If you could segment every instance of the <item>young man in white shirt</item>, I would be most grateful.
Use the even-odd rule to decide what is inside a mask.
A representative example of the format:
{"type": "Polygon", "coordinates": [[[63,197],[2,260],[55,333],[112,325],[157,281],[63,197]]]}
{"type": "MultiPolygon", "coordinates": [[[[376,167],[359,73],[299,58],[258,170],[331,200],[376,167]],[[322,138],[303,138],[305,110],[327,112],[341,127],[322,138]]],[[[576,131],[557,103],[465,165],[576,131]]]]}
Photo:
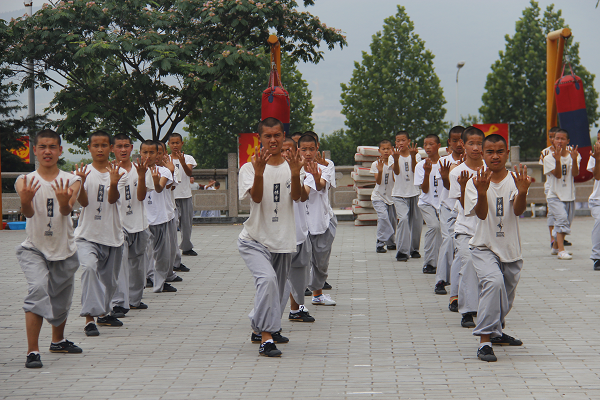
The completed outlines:
{"type": "Polygon", "coordinates": [[[120,318],[125,316],[130,308],[139,309],[147,309],[147,305],[141,302],[146,280],[146,266],[144,262],[144,254],[148,245],[150,234],[144,203],[147,192],[146,180],[152,177],[147,171],[147,161],[143,160],[137,164],[131,163],[131,154],[133,150],[132,140],[126,134],[117,134],[113,139],[113,152],[120,167],[127,171],[124,177],[125,185],[120,193],[121,203],[121,220],[123,225],[124,239],[122,264],[118,279],[118,287],[112,300],[113,310],[113,316],[120,318]]]}
{"type": "Polygon", "coordinates": [[[39,336],[44,318],[52,325],[52,336],[50,352],[65,353],[82,353],[82,349],[64,338],[64,331],[73,295],[75,274],[79,266],[77,251],[74,239],[73,227],[70,216],[81,185],[79,177],[59,170],[57,164],[62,151],[60,136],[51,130],[43,130],[36,135],[33,141],[33,151],[39,162],[37,171],[17,177],[15,187],[21,202],[21,210],[27,219],[26,228],[26,240],[16,248],[17,258],[25,276],[28,286],[28,292],[24,300],[24,306],[28,347],[25,367],[30,368],[39,368],[43,367],[39,351],[39,336]]]}
{"type": "Polygon", "coordinates": [[[373,162],[369,171],[376,176],[376,184],[371,196],[372,204],[378,215],[377,226],[377,230],[376,253],[386,253],[385,245],[390,250],[396,250],[395,238],[396,228],[396,212],[394,206],[394,202],[391,196],[394,185],[393,171],[393,167],[390,163],[390,159],[393,149],[391,141],[384,139],[379,144],[379,150],[380,156],[378,160],[373,162]]]}
{"type": "Polygon", "coordinates": [[[396,232],[396,246],[397,250],[396,257],[397,261],[406,261],[410,258],[420,258],[419,248],[423,221],[422,215],[418,205],[419,190],[414,183],[414,172],[416,166],[421,160],[416,143],[412,146],[409,135],[406,131],[399,131],[395,137],[395,150],[390,161],[393,165],[394,179],[394,186],[392,190],[392,197],[398,222],[396,232]]]}
{"type": "MultiPolygon", "coordinates": [[[[539,162],[543,169],[544,162],[544,158],[548,155],[554,152],[553,140],[554,141],[555,134],[560,128],[555,126],[550,129],[548,133],[548,137],[550,141],[551,145],[542,150],[540,155],[539,162]]],[[[548,208],[546,213],[548,226],[550,235],[550,244],[552,248],[554,241],[553,228],[554,230],[554,218],[548,208]]],[[[546,177],[544,184],[544,193],[547,198],[550,184],[550,180],[546,177]]],[[[565,242],[565,246],[567,245],[565,242]]]]}
{"type": "Polygon", "coordinates": [[[444,287],[450,284],[450,278],[451,266],[454,256],[454,226],[457,215],[455,208],[456,199],[449,198],[450,181],[449,176],[451,167],[461,162],[464,156],[464,145],[462,139],[462,134],[465,128],[461,126],[455,126],[449,130],[448,145],[447,150],[450,151],[448,155],[440,158],[439,162],[440,168],[440,175],[442,179],[442,185],[440,199],[440,212],[439,217],[441,230],[442,242],[439,253],[436,274],[436,284],[434,290],[436,294],[444,295],[448,293],[444,287]]]}
{"type": "Polygon", "coordinates": [[[421,191],[418,204],[427,227],[425,235],[424,258],[423,273],[428,274],[436,274],[437,264],[441,242],[441,233],[439,217],[440,197],[442,184],[441,177],[439,170],[439,149],[441,144],[437,135],[431,133],[425,137],[423,147],[428,156],[428,158],[419,162],[415,168],[415,186],[420,187],[421,191]]]}
{"type": "Polygon", "coordinates": [[[92,163],[86,166],[80,165],[75,173],[82,179],[82,188],[78,197],[78,202],[83,208],[75,234],[82,274],[81,278],[82,292],[80,316],[87,318],[84,331],[87,336],[98,336],[99,332],[96,325],[118,327],[124,324],[111,314],[111,302],[117,287],[117,278],[121,267],[124,237],[120,213],[122,200],[120,194],[126,183],[124,177],[126,171],[115,164],[109,162],[109,155],[112,150],[112,137],[104,131],[96,131],[90,135],[88,148],[92,157],[92,163]]]}
{"type": "Polygon", "coordinates": [[[593,269],[600,272],[600,161],[600,129],[597,133],[597,139],[588,161],[587,170],[594,174],[594,186],[593,191],[589,198],[588,202],[591,213],[595,220],[591,238],[592,240],[592,253],[590,257],[594,262],[593,269]]]}
{"type": "Polygon", "coordinates": [[[554,143],[554,151],[550,154],[544,157],[544,172],[546,179],[550,182],[547,196],[547,206],[554,219],[554,228],[553,233],[555,240],[552,247],[551,254],[558,255],[558,260],[572,260],[571,253],[564,250],[564,240],[566,235],[570,234],[571,230],[571,226],[574,216],[574,208],[575,194],[574,177],[579,174],[579,165],[581,161],[581,157],[577,150],[577,146],[568,148],[569,136],[567,131],[563,129],[559,129],[555,134],[554,143]]]}
{"type": "Polygon", "coordinates": [[[493,362],[497,360],[492,348],[492,344],[515,346],[523,345],[521,341],[503,333],[506,316],[512,308],[521,271],[523,265],[518,220],[519,216],[526,210],[526,195],[532,179],[527,176],[527,167],[515,168],[515,173],[511,174],[505,167],[509,152],[505,139],[498,134],[491,134],[483,140],[483,155],[487,170],[479,169],[474,177],[467,182],[464,204],[465,215],[475,215],[479,219],[475,234],[469,243],[472,250],[472,262],[477,274],[481,291],[479,301],[476,326],[472,334],[481,337],[477,355],[482,361],[493,362]]]}
{"type": "Polygon", "coordinates": [[[276,347],[275,342],[284,343],[290,340],[280,335],[283,308],[287,302],[285,287],[293,253],[296,251],[295,235],[289,233],[295,231],[293,202],[300,200],[301,192],[300,171],[302,167],[301,159],[296,151],[287,160],[283,158],[281,151],[285,133],[283,124],[275,118],[267,118],[258,124],[258,131],[262,148],[256,148],[250,163],[244,164],[239,172],[239,190],[240,200],[250,196],[250,214],[238,239],[238,251],[254,278],[256,292],[253,310],[249,314],[252,329],[251,342],[260,341],[259,356],[276,357],[281,356],[281,351],[276,347]]]}

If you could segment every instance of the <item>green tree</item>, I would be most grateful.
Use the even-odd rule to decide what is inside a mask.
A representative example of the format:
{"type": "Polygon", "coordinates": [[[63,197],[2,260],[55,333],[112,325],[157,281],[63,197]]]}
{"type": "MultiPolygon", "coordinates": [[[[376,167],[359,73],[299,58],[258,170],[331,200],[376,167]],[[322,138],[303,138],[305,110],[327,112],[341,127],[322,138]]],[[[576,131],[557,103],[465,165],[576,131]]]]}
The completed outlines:
{"type": "Polygon", "coordinates": [[[398,6],[398,12],[384,20],[383,32],[378,32],[374,35],[370,46],[371,54],[363,51],[361,63],[356,62],[352,77],[348,84],[341,84],[342,89],[341,100],[348,130],[348,136],[352,138],[354,145],[374,145],[384,138],[390,138],[397,130],[408,130],[414,138],[420,138],[429,133],[442,133],[445,126],[443,120],[446,112],[444,108],[445,101],[439,78],[434,70],[433,63],[434,55],[425,48],[425,43],[414,31],[414,26],[402,6],[398,6]]]}
{"type": "MultiPolygon", "coordinates": [[[[8,50],[1,55],[17,72],[27,73],[26,59],[36,59],[35,83],[44,88],[59,87],[49,110],[65,116],[57,122],[68,141],[76,142],[87,135],[90,129],[106,125],[139,140],[144,139],[137,128],[144,119],[150,122],[153,140],[164,140],[191,111],[197,109],[201,99],[211,95],[215,86],[235,81],[243,70],[260,68],[263,61],[260,54],[271,32],[279,37],[282,51],[288,53],[293,59],[316,63],[324,57],[320,47],[323,42],[330,49],[347,44],[340,31],[328,27],[308,12],[300,12],[294,0],[239,0],[233,1],[211,0],[71,0],[47,3],[32,16],[9,21],[4,46],[8,50]]],[[[34,83],[25,77],[22,89],[34,83]]],[[[312,5],[315,0],[304,0],[304,5],[312,5]]]]}
{"type": "MultiPolygon", "coordinates": [[[[537,2],[531,1],[530,6],[523,11],[523,16],[516,23],[516,32],[512,37],[505,35],[506,45],[505,50],[499,52],[500,58],[491,66],[492,72],[488,75],[482,100],[483,104],[479,110],[483,123],[510,123],[511,144],[521,146],[521,154],[523,158],[537,159],[540,150],[546,146],[546,35],[550,32],[567,26],[559,10],[555,10],[553,5],[548,6],[542,17],[540,8],[537,2]]],[[[584,82],[587,111],[589,122],[596,121],[600,116],[598,112],[598,94],[594,88],[593,83],[595,77],[580,64],[579,53],[579,44],[571,37],[566,44],[564,53],[570,60],[576,73],[584,82]]]]}
{"type": "MultiPolygon", "coordinates": [[[[270,71],[270,58],[268,54],[263,54],[261,67],[257,70],[246,70],[241,72],[238,81],[233,84],[215,86],[210,97],[202,99],[199,109],[191,113],[185,121],[189,126],[183,129],[189,132],[190,136],[186,141],[188,152],[193,155],[198,163],[199,168],[227,168],[227,153],[237,152],[237,139],[239,133],[256,132],[258,122],[261,115],[261,100],[262,92],[267,88],[270,71]]],[[[313,129],[312,114],[313,107],[311,91],[290,57],[282,55],[282,86],[289,92],[291,108],[290,119],[290,127],[292,131],[304,131],[313,129]]]]}
{"type": "Polygon", "coordinates": [[[339,129],[328,135],[321,136],[320,141],[320,150],[329,150],[331,153],[331,158],[335,165],[344,165],[346,166],[355,164],[354,157],[356,153],[356,146],[352,138],[349,137],[348,132],[343,129],[339,129]]]}

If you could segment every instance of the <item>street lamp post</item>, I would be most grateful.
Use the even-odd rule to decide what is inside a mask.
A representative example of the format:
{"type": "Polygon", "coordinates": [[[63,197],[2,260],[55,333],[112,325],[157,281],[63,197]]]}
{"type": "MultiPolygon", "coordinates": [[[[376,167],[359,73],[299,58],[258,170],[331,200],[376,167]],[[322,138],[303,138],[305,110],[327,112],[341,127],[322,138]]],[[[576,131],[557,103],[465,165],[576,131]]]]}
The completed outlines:
{"type": "Polygon", "coordinates": [[[456,86],[456,112],[455,125],[458,125],[459,123],[459,78],[458,80],[460,69],[465,65],[465,61],[461,61],[457,63],[456,86]]]}

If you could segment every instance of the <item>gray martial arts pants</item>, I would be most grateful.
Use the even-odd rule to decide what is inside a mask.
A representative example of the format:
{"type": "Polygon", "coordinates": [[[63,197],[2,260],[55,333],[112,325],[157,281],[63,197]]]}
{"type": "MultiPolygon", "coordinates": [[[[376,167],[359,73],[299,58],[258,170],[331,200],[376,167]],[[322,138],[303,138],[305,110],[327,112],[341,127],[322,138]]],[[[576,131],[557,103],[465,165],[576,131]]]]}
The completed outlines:
{"type": "Polygon", "coordinates": [[[291,263],[292,253],[272,253],[263,245],[255,241],[242,240],[238,238],[238,249],[241,256],[254,278],[256,290],[254,306],[249,315],[252,330],[256,333],[266,332],[273,333],[281,330],[281,320],[283,311],[289,295],[286,290],[287,278],[291,263]]]}
{"type": "Polygon", "coordinates": [[[337,226],[337,219],[335,215],[330,218],[330,220],[328,229],[324,233],[317,235],[313,235],[309,234],[312,249],[311,266],[311,275],[308,289],[312,291],[321,290],[328,276],[328,269],[332,246],[332,244],[335,238],[337,226]]]}
{"type": "Polygon", "coordinates": [[[31,312],[44,318],[53,326],[59,326],[66,321],[72,302],[74,287],[75,274],[79,266],[78,252],[65,260],[55,261],[48,261],[42,253],[36,249],[25,248],[19,245],[16,249],[16,255],[26,279],[28,287],[28,292],[24,300],[23,308],[25,312],[31,312]]]}
{"type": "MultiPolygon", "coordinates": [[[[547,220],[548,226],[554,226],[554,217],[551,212],[551,211],[547,204],[547,220]]],[[[548,190],[545,190],[544,192],[545,196],[547,196],[548,190]]]]}
{"type": "Polygon", "coordinates": [[[553,235],[555,238],[557,233],[563,233],[567,234],[567,235],[571,233],[571,224],[574,218],[574,213],[575,209],[574,205],[574,201],[565,202],[561,201],[557,198],[551,198],[547,199],[548,210],[552,213],[554,220],[554,224],[553,235]]]}
{"type": "Polygon", "coordinates": [[[377,223],[377,246],[380,247],[386,245],[395,245],[395,236],[397,221],[395,208],[393,204],[389,205],[384,202],[379,200],[376,200],[372,202],[373,207],[377,213],[378,218],[377,223]]]}
{"type": "Polygon", "coordinates": [[[124,232],[125,241],[123,247],[123,253],[121,269],[118,278],[118,286],[112,301],[112,305],[129,309],[131,305],[138,306],[141,302],[146,280],[146,276],[145,255],[150,236],[149,229],[143,231],[132,233],[124,232]]]}
{"type": "Polygon", "coordinates": [[[396,244],[398,252],[408,255],[415,251],[419,251],[423,218],[420,210],[418,206],[418,196],[408,197],[409,198],[397,197],[392,197],[398,221],[396,232],[396,244]]]}
{"type": "Polygon", "coordinates": [[[479,282],[480,292],[477,319],[477,324],[472,334],[478,336],[488,333],[492,338],[501,336],[506,316],[512,308],[523,264],[523,260],[507,263],[501,262],[497,255],[488,249],[472,248],[472,260],[479,282]]]}
{"type": "Polygon", "coordinates": [[[456,282],[456,285],[452,282],[450,296],[458,296],[458,309],[461,314],[469,313],[473,313],[477,312],[479,300],[479,283],[476,272],[473,266],[471,250],[469,242],[473,236],[465,234],[455,234],[455,241],[456,249],[455,258],[452,267],[452,274],[451,279],[456,282]]]}
{"type": "Polygon", "coordinates": [[[78,250],[79,260],[82,270],[81,282],[82,286],[82,292],[81,299],[82,309],[79,316],[87,316],[96,317],[105,315],[112,311],[111,302],[114,294],[117,289],[117,282],[122,260],[123,246],[113,247],[103,245],[80,238],[76,239],[78,250]]]}
{"type": "Polygon", "coordinates": [[[181,245],[178,246],[181,251],[187,251],[193,249],[193,245],[191,241],[191,237],[193,218],[193,199],[191,196],[190,198],[180,199],[175,200],[178,213],[179,217],[179,226],[182,237],[181,245]]]}
{"type": "Polygon", "coordinates": [[[592,248],[592,252],[590,258],[593,260],[600,260],[600,200],[590,199],[588,203],[591,211],[591,214],[595,221],[591,236],[592,248]]]}
{"type": "Polygon", "coordinates": [[[173,219],[168,223],[170,243],[168,248],[170,251],[171,262],[170,263],[170,268],[165,282],[172,282],[178,275],[174,272],[174,268],[179,267],[181,263],[181,252],[178,246],[177,241],[178,214],[177,208],[175,209],[175,215],[173,219]]]}
{"type": "Polygon", "coordinates": [[[440,281],[451,282],[451,266],[453,262],[455,246],[454,241],[454,227],[458,213],[442,204],[440,208],[439,218],[441,231],[442,243],[439,252],[436,275],[436,283],[440,281]]]}
{"type": "Polygon", "coordinates": [[[310,271],[312,251],[310,239],[307,237],[303,243],[297,245],[297,249],[295,253],[292,254],[291,267],[288,275],[288,279],[290,286],[290,292],[295,302],[300,305],[304,305],[305,301],[305,289],[307,288],[310,276],[310,271]]]}
{"type": "Polygon", "coordinates": [[[424,220],[427,226],[427,230],[425,234],[424,255],[424,265],[429,265],[437,268],[437,264],[441,242],[441,233],[439,217],[437,209],[429,204],[423,204],[425,205],[419,206],[424,220]]]}
{"type": "Polygon", "coordinates": [[[150,225],[149,228],[152,235],[152,254],[153,256],[149,266],[150,270],[148,276],[153,282],[153,292],[158,293],[162,292],[163,287],[166,280],[173,268],[172,245],[169,225],[171,221],[156,225],[150,225]]]}

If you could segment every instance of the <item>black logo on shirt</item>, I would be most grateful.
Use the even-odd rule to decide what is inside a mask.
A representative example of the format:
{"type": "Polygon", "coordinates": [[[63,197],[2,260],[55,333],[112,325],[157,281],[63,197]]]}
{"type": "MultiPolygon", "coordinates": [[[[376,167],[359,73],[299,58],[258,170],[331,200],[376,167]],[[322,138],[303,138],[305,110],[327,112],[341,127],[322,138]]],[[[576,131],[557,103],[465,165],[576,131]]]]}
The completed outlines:
{"type": "Polygon", "coordinates": [[[97,201],[99,202],[103,202],[104,200],[104,192],[105,186],[103,185],[99,185],[98,190],[97,197],[97,201]]]}
{"type": "Polygon", "coordinates": [[[407,173],[405,179],[406,181],[410,181],[409,174],[408,175],[409,169],[409,163],[407,162],[403,163],[405,164],[405,170],[407,173]]]}
{"type": "Polygon", "coordinates": [[[385,176],[385,179],[384,184],[387,185],[389,181],[389,174],[388,172],[385,176]]]}
{"type": "Polygon", "coordinates": [[[54,215],[54,199],[50,198],[48,199],[47,200],[47,217],[48,217],[52,218],[54,215]]]}
{"type": "Polygon", "coordinates": [[[499,217],[503,217],[504,215],[504,210],[503,197],[497,197],[496,200],[496,216],[499,217]]]}
{"type": "Polygon", "coordinates": [[[436,176],[433,176],[434,195],[434,198],[437,197],[438,197],[438,188],[437,190],[438,184],[438,180],[436,176]]]}
{"type": "Polygon", "coordinates": [[[275,215],[276,216],[272,217],[272,222],[278,222],[278,215],[277,217],[278,211],[278,204],[280,201],[280,194],[281,196],[280,188],[280,184],[278,183],[273,185],[273,200],[276,206],[274,211],[275,215]]]}
{"type": "Polygon", "coordinates": [[[128,186],[125,186],[125,200],[129,201],[131,198],[130,185],[126,185],[128,186]]]}

